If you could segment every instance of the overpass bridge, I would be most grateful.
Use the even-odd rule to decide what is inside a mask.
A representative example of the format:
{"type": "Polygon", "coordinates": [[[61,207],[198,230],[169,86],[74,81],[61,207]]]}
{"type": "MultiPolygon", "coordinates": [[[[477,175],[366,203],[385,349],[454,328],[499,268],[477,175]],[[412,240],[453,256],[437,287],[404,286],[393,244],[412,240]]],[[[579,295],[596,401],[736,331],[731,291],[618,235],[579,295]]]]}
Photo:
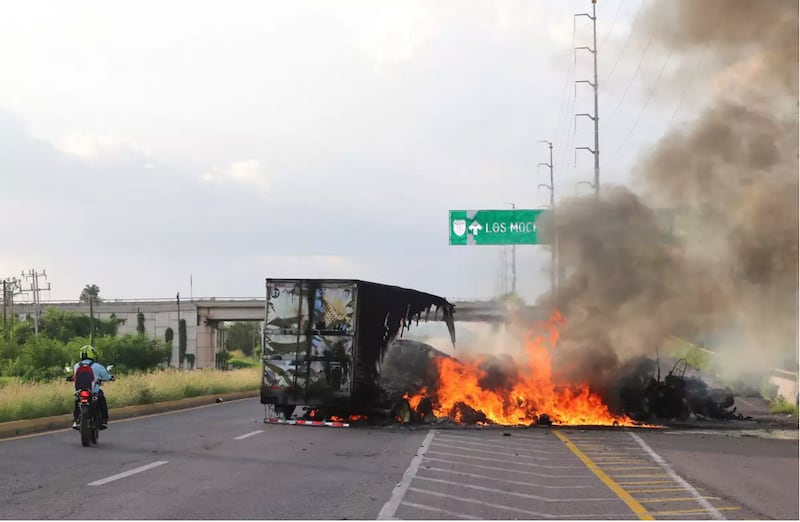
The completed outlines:
{"type": "MultiPolygon", "coordinates": [[[[95,316],[106,321],[113,317],[119,320],[119,335],[136,334],[137,314],[143,313],[145,330],[148,336],[163,340],[167,328],[172,328],[177,339],[178,319],[185,319],[187,330],[187,354],[195,354],[195,367],[200,368],[214,367],[216,353],[224,347],[224,340],[220,328],[221,323],[228,321],[263,321],[265,312],[265,298],[224,298],[207,297],[181,300],[180,307],[175,299],[105,300],[93,304],[95,316]]],[[[503,323],[509,318],[509,311],[504,303],[493,301],[464,300],[455,302],[455,322],[478,322],[503,323]]],[[[89,303],[74,301],[42,301],[40,305],[40,314],[48,308],[89,315],[89,303]]],[[[14,313],[23,318],[34,314],[34,303],[14,303],[14,313]]],[[[177,367],[177,352],[170,364],[177,367]]]]}

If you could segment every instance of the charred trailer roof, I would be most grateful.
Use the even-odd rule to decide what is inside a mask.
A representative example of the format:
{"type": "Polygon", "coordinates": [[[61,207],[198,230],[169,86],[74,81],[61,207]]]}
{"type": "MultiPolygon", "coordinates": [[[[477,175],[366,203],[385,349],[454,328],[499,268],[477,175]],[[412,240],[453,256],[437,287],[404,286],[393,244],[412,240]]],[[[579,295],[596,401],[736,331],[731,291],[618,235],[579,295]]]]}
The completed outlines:
{"type": "Polygon", "coordinates": [[[422,320],[443,320],[447,325],[452,343],[455,344],[454,306],[444,298],[415,290],[363,281],[358,281],[359,289],[359,299],[357,321],[357,358],[356,367],[365,371],[360,376],[357,372],[354,383],[353,400],[358,403],[369,402],[379,391],[378,381],[380,374],[380,364],[391,342],[414,324],[422,320]]]}

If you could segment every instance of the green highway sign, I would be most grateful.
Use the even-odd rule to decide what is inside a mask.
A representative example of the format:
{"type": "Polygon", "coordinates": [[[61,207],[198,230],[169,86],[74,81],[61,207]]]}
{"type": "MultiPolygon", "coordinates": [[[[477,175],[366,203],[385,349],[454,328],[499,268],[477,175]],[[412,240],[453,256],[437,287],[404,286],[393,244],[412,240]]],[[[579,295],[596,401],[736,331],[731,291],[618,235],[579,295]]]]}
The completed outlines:
{"type": "Polygon", "coordinates": [[[539,227],[537,223],[547,211],[543,209],[517,209],[513,210],[451,210],[449,222],[450,226],[450,245],[499,245],[522,244],[541,244],[546,243],[540,235],[539,227]]]}

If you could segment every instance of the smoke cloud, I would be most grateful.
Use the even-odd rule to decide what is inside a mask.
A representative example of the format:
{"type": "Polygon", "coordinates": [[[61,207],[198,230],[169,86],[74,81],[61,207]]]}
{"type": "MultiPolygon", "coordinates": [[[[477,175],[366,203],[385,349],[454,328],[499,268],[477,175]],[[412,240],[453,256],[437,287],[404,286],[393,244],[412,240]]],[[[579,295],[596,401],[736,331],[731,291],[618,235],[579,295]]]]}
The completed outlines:
{"type": "Polygon", "coordinates": [[[656,347],[672,334],[711,342],[721,353],[732,375],[796,364],[798,308],[798,7],[794,0],[749,1],[745,0],[675,0],[653,4],[651,13],[642,13],[660,46],[679,52],[688,67],[694,67],[693,55],[705,47],[710,58],[701,71],[713,97],[691,125],[675,129],[642,156],[635,169],[636,193],[627,188],[603,186],[599,202],[590,197],[567,201],[557,210],[556,227],[560,239],[559,252],[567,276],[559,296],[546,296],[540,304],[560,307],[567,319],[553,365],[565,378],[585,380],[602,388],[622,360],[638,355],[655,355],[656,347]]]}

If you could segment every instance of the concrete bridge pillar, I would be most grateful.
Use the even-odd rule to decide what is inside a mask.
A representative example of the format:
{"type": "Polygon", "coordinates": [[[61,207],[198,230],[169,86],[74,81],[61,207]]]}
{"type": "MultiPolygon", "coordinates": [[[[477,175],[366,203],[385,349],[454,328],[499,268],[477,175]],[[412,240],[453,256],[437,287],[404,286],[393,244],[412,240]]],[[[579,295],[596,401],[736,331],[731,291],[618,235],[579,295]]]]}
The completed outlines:
{"type": "Polygon", "coordinates": [[[210,320],[207,315],[200,315],[198,318],[199,325],[197,326],[196,345],[196,357],[195,368],[215,368],[216,341],[218,326],[218,321],[210,320]]]}

